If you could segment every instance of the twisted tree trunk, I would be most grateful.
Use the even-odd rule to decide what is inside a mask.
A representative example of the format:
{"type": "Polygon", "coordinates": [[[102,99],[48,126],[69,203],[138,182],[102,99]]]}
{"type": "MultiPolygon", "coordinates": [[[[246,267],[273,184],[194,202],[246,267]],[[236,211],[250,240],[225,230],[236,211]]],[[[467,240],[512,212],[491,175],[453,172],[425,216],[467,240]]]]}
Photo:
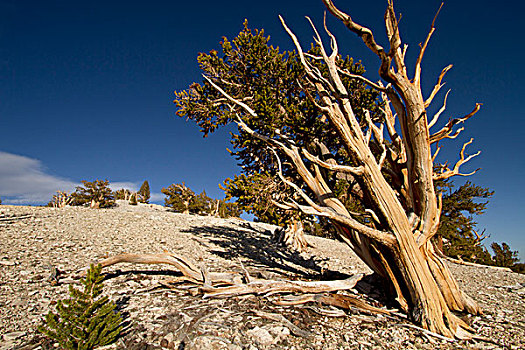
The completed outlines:
{"type": "MultiPolygon", "coordinates": [[[[361,76],[354,75],[338,66],[338,47],[334,36],[324,27],[331,41],[332,54],[328,55],[314,25],[315,39],[322,56],[305,55],[297,38],[281,18],[281,22],[296,46],[309,83],[317,95],[306,94],[335,131],[341,145],[351,157],[355,166],[344,165],[323,159],[323,153],[315,155],[284,138],[271,138],[254,130],[239,117],[237,123],[243,131],[265,142],[272,147],[278,162],[280,179],[295,190],[304,202],[280,203],[284,208],[300,210],[305,213],[329,218],[345,241],[374,271],[390,280],[401,308],[410,314],[413,320],[428,330],[450,337],[468,338],[473,330],[451,311],[461,311],[477,314],[481,311],[476,303],[461,291],[440,254],[435,251],[430,239],[436,234],[441,210],[440,195],[435,192],[433,181],[461,174],[458,168],[476,155],[465,158],[464,151],[470,141],[463,146],[459,160],[451,170],[444,164],[434,171],[434,159],[440,147],[432,155],[432,144],[446,138],[454,138],[462,129],[453,132],[453,127],[473,116],[479,109],[479,104],[465,117],[451,120],[438,132],[431,134],[430,130],[445,108],[446,98],[442,108],[429,121],[426,110],[443,85],[441,80],[451,66],[444,68],[428,98],[424,99],[420,84],[421,62],[428,43],[434,31],[434,19],[429,33],[419,52],[413,78],[408,77],[405,57],[407,46],[402,47],[397,20],[392,1],[390,0],[385,14],[385,24],[390,46],[388,50],[377,44],[371,30],[354,22],[352,18],[335,7],[331,0],[323,0],[329,11],[362,39],[365,44],[378,56],[381,62],[379,73],[386,85],[372,82],[361,76]],[[365,129],[354,113],[342,76],[358,79],[381,93],[384,101],[384,121],[372,121],[369,113],[365,110],[365,129]],[[357,179],[366,198],[367,222],[359,221],[334,194],[320,168],[342,174],[348,174],[357,179]],[[285,155],[299,176],[316,198],[310,198],[301,187],[287,179],[282,173],[278,152],[285,155]],[[329,73],[322,73],[313,62],[323,60],[329,73]],[[396,131],[396,122],[400,124],[401,136],[396,131]],[[386,125],[387,137],[383,135],[386,125]]],[[[232,97],[210,78],[204,78],[231,103],[231,109],[240,108],[257,120],[259,116],[248,104],[232,97]]]]}
{"type": "Polygon", "coordinates": [[[305,237],[303,224],[300,219],[295,219],[287,225],[286,229],[281,228],[275,231],[273,239],[277,242],[287,247],[293,251],[303,252],[307,249],[309,245],[305,237]]]}

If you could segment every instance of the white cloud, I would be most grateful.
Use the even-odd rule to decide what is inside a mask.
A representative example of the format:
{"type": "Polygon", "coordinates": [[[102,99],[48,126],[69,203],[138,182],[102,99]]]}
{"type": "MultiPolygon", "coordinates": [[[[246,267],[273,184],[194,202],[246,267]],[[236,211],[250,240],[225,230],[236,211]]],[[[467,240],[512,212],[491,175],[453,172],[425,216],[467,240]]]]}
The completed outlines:
{"type": "MultiPolygon", "coordinates": [[[[40,160],[5,152],[0,151],[0,198],[4,204],[13,204],[17,205],[32,204],[44,204],[51,200],[53,195],[59,190],[70,192],[74,191],[76,187],[82,184],[63,178],[46,173],[46,169],[40,160]]],[[[113,190],[124,188],[134,191],[138,191],[143,182],[125,181],[110,181],[110,188],[113,190]]],[[[164,201],[164,194],[153,192],[150,199],[151,202],[158,203],[164,201]]]]}
{"type": "Polygon", "coordinates": [[[115,182],[110,182],[109,185],[110,189],[114,191],[122,189],[127,189],[133,192],[138,191],[141,184],[137,183],[138,182],[122,181],[117,181],[115,182]]]}
{"type": "Polygon", "coordinates": [[[150,202],[155,203],[164,203],[165,196],[163,193],[157,192],[152,192],[150,195],[150,202]]]}
{"type": "Polygon", "coordinates": [[[58,190],[67,191],[73,191],[78,184],[67,179],[47,174],[40,160],[0,151],[0,198],[2,198],[4,204],[40,204],[49,201],[58,190]]]}

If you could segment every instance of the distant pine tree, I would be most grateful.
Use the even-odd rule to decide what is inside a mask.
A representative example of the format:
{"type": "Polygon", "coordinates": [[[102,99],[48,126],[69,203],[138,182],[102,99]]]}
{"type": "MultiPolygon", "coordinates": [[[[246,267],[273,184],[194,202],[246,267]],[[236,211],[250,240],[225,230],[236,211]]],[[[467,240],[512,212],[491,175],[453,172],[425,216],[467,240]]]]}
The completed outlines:
{"type": "Polygon", "coordinates": [[[476,231],[476,222],[472,215],[480,215],[485,212],[488,201],[482,201],[491,197],[495,193],[487,188],[483,188],[468,181],[457,189],[451,181],[446,180],[436,183],[436,188],[443,193],[441,218],[436,240],[438,245],[444,242],[442,249],[445,254],[455,258],[459,257],[464,260],[477,263],[486,264],[492,264],[491,257],[487,249],[483,246],[482,242],[485,237],[483,233],[479,234],[476,231]]]}
{"type": "Polygon", "coordinates": [[[122,328],[122,319],[119,313],[115,313],[115,304],[109,300],[107,296],[102,296],[103,278],[100,274],[102,266],[92,264],[85,279],[81,279],[84,290],[75,289],[71,284],[69,288],[70,298],[57,302],[57,314],[49,312],[45,319],[45,323],[38,327],[39,332],[58,342],[62,349],[76,349],[88,350],[114,342],[122,328]]]}
{"type": "Polygon", "coordinates": [[[503,242],[500,247],[499,243],[493,242],[491,245],[492,250],[494,251],[494,255],[492,259],[495,266],[499,266],[512,268],[519,262],[518,253],[517,251],[512,251],[507,243],[503,242]]]}
{"type": "Polygon", "coordinates": [[[189,188],[184,183],[178,184],[173,184],[165,188],[162,188],[161,192],[166,195],[165,202],[165,206],[173,208],[175,211],[180,212],[186,214],[190,214],[190,206],[192,202],[196,196],[194,192],[189,188]]]}
{"type": "Polygon", "coordinates": [[[134,206],[138,205],[137,198],[137,193],[132,193],[129,200],[129,204],[132,205],[136,205],[134,206]]]}
{"type": "Polygon", "coordinates": [[[124,188],[117,190],[114,192],[114,196],[116,200],[129,200],[131,196],[131,192],[129,189],[125,189],[124,188]]]}
{"type": "Polygon", "coordinates": [[[109,187],[109,182],[106,178],[106,180],[96,180],[92,182],[84,181],[86,180],[81,181],[84,186],[78,186],[75,191],[72,195],[72,205],[84,205],[89,203],[91,208],[106,208],[111,207],[115,205],[115,198],[113,193],[109,187]]]}
{"type": "Polygon", "coordinates": [[[138,201],[141,203],[149,203],[150,195],[150,188],[149,184],[147,180],[145,180],[141,186],[138,192],[138,201]]]}

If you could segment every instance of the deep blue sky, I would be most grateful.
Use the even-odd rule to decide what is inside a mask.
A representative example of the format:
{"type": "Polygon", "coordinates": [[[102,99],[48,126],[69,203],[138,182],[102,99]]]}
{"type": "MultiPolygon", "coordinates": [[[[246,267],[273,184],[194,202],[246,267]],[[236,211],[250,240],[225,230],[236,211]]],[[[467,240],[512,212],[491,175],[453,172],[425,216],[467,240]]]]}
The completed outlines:
{"type": "MultiPolygon", "coordinates": [[[[204,140],[193,124],[175,116],[172,91],[184,89],[192,82],[201,80],[196,58],[198,52],[217,49],[222,35],[232,38],[241,30],[243,19],[248,18],[251,28],[264,28],[271,36],[273,45],[288,49],[293,48],[276,17],[281,13],[306,47],[313,36],[304,18],[307,14],[320,26],[324,9],[320,0],[247,2],[243,1],[55,1],[0,0],[0,197],[7,203],[37,203],[49,198],[56,189],[72,186],[83,179],[107,178],[111,181],[137,186],[146,178],[155,192],[170,184],[184,181],[196,191],[206,190],[212,197],[224,196],[216,185],[239,171],[225,149],[229,144],[226,129],[204,140]]],[[[452,89],[444,119],[467,114],[476,102],[484,103],[482,110],[466,124],[466,129],[458,140],[444,143],[442,158],[455,162],[460,143],[474,136],[469,152],[482,151],[464,170],[483,168],[470,180],[497,191],[485,216],[479,218],[480,229],[486,228],[492,240],[508,242],[524,256],[525,191],[522,184],[525,167],[521,141],[525,124],[523,103],[525,78],[521,60],[525,52],[522,43],[522,15],[525,5],[519,1],[505,2],[464,0],[446,2],[437,22],[437,29],[423,64],[425,86],[429,91],[441,69],[450,63],[455,65],[446,77],[447,87],[452,89]]],[[[413,58],[419,44],[424,38],[440,1],[398,0],[395,7],[403,15],[401,24],[402,36],[409,45],[409,56],[413,58]]],[[[383,14],[386,1],[340,1],[335,3],[351,14],[356,21],[374,29],[378,39],[384,43],[383,14]]],[[[357,38],[331,17],[328,24],[339,39],[341,51],[363,61],[372,79],[377,79],[377,61],[357,38]]],[[[443,93],[435,99],[440,103],[443,93]]]]}

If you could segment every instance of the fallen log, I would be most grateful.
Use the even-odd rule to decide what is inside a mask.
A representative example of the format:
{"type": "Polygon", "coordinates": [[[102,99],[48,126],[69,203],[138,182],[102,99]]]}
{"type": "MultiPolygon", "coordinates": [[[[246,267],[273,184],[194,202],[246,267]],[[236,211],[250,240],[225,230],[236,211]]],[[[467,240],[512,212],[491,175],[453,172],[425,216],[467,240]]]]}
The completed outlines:
{"type": "Polygon", "coordinates": [[[347,290],[354,288],[356,284],[363,276],[363,274],[357,274],[345,280],[325,281],[294,281],[260,280],[260,279],[244,284],[236,284],[231,286],[221,287],[201,287],[200,289],[203,293],[205,297],[229,297],[250,294],[264,294],[267,296],[279,293],[291,293],[295,292],[304,293],[320,293],[347,290]]]}

